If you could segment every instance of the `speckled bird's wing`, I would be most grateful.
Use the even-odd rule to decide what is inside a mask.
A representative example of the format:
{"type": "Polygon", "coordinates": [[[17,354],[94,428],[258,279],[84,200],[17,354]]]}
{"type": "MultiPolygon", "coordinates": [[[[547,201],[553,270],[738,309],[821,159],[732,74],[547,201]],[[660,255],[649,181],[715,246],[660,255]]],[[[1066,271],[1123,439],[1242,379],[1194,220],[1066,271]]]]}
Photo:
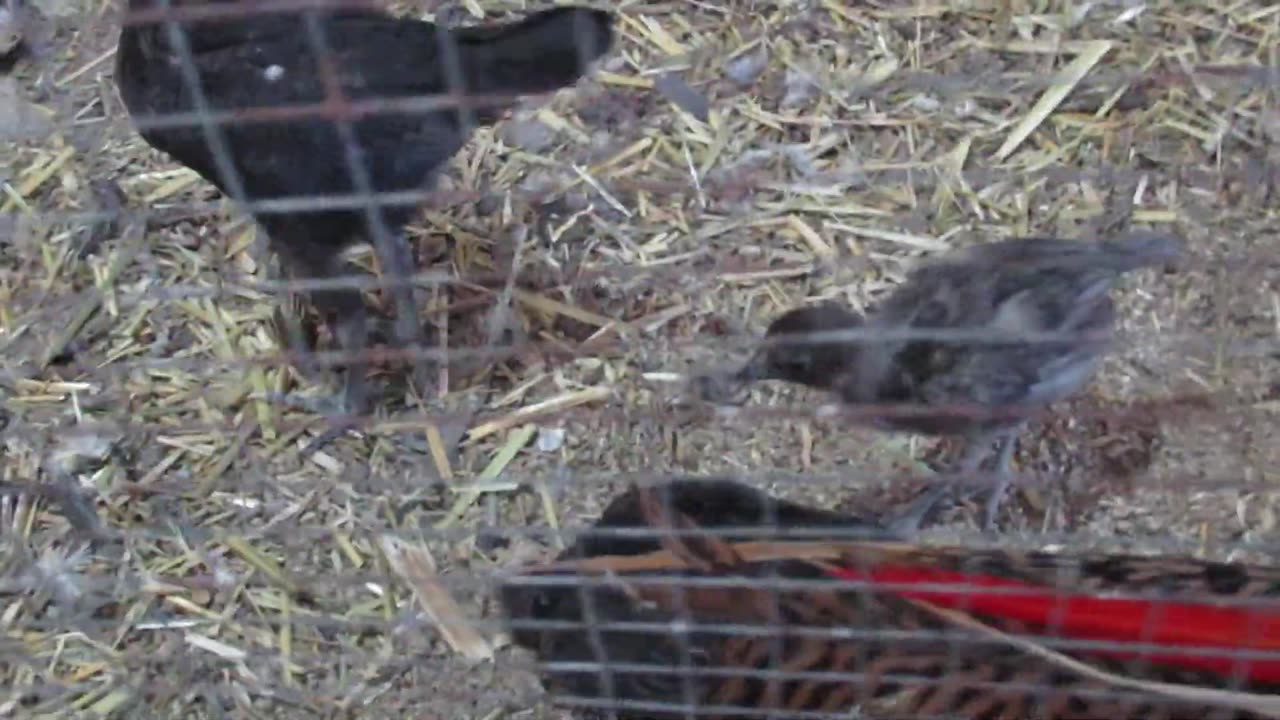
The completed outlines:
{"type": "MultiPolygon", "coordinates": [[[[960,262],[933,262],[918,269],[873,312],[871,324],[886,329],[990,331],[994,334],[1105,331],[1112,322],[1114,311],[1108,292],[1116,276],[1111,272],[1085,266],[1060,267],[1049,264],[1003,264],[984,261],[960,262]]],[[[1073,391],[1091,375],[1103,346],[1096,341],[1018,342],[991,343],[924,339],[882,343],[867,361],[870,369],[860,373],[869,387],[862,390],[885,401],[928,404],[969,403],[992,405],[1050,402],[1073,391]]]]}

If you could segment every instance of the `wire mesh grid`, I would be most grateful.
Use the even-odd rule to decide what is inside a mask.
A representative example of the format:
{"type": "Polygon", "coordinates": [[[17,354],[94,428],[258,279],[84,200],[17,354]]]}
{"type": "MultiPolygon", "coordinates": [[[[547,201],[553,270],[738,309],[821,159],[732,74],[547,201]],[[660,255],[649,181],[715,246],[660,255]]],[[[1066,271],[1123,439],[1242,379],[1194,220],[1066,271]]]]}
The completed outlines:
{"type": "MultiPolygon", "coordinates": [[[[516,21],[539,8],[499,1],[388,7],[332,1],[83,3],[22,5],[24,44],[5,64],[1,214],[3,381],[3,712],[20,717],[958,717],[1273,717],[1275,553],[1272,495],[1277,299],[1275,261],[1276,36],[1280,15],[1266,2],[912,4],[823,2],[617,3],[608,49],[580,23],[557,39],[590,68],[539,93],[480,92],[466,41],[439,28],[516,21]],[[686,392],[686,379],[745,360],[772,317],[816,298],[872,308],[918,258],[1009,235],[1107,236],[1135,227],[1175,232],[1189,247],[1175,274],[1135,274],[1116,292],[1121,335],[1095,382],[1036,418],[1019,437],[1018,472],[1033,477],[1002,510],[999,534],[981,534],[971,503],[948,508],[914,537],[891,536],[883,522],[928,487],[952,443],[866,428],[862,420],[913,407],[832,406],[830,396],[778,384],[756,387],[739,406],[714,406],[686,392]],[[121,102],[121,27],[143,40],[138,88],[177,79],[146,113],[121,102]],[[361,352],[344,343],[341,308],[322,318],[326,291],[365,291],[371,340],[361,352]],[[356,214],[354,271],[313,270],[343,212],[356,214]],[[373,413],[340,418],[342,374],[367,358],[373,413]],[[365,34],[379,12],[440,23],[400,32],[433,41],[409,55],[392,34],[365,34]],[[207,155],[195,170],[153,146],[164,131],[188,131],[207,155]],[[300,234],[278,218],[323,217],[300,234]],[[276,127],[253,142],[238,130],[276,127]]],[[[544,47],[484,75],[515,80],[556,63],[544,47]]],[[[906,333],[862,328],[806,337],[887,342],[906,333]]],[[[928,334],[935,339],[1008,342],[990,331],[928,334]]],[[[1020,343],[1063,341],[1062,334],[1018,334],[1020,343]]]]}

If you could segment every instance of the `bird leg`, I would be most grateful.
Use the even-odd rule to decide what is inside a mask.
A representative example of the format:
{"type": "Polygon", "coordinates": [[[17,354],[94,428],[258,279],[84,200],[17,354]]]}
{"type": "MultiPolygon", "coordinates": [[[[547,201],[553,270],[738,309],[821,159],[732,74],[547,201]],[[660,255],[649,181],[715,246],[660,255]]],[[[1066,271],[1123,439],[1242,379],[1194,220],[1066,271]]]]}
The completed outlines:
{"type": "Polygon", "coordinates": [[[283,339],[287,348],[293,359],[294,368],[310,380],[317,380],[321,370],[318,363],[314,362],[315,337],[303,327],[305,308],[300,293],[290,289],[282,307],[278,309],[275,320],[277,336],[283,339]]]}
{"type": "Polygon", "coordinates": [[[368,413],[372,406],[366,374],[369,366],[367,355],[368,343],[367,311],[357,290],[321,290],[313,294],[313,302],[319,310],[335,317],[334,330],[339,345],[346,357],[342,391],[336,402],[337,412],[328,416],[326,428],[303,449],[300,456],[304,458],[351,430],[354,425],[354,416],[368,413]]]}
{"type": "MultiPolygon", "coordinates": [[[[341,394],[328,404],[328,427],[303,450],[302,456],[306,457],[324,445],[341,436],[353,427],[353,416],[367,413],[372,405],[366,376],[369,364],[367,356],[369,337],[366,308],[361,293],[353,287],[320,288],[310,292],[311,302],[320,314],[330,322],[340,348],[344,354],[345,375],[341,394]]],[[[285,266],[296,279],[340,278],[348,274],[340,257],[326,259],[301,252],[289,245],[281,243],[274,248],[285,266]]],[[[311,353],[311,348],[292,348],[306,354],[311,353]]],[[[303,360],[302,364],[310,365],[314,363],[303,360]]],[[[297,344],[297,339],[291,339],[291,344],[297,344]]]]}
{"type": "Polygon", "coordinates": [[[992,530],[995,526],[997,513],[1007,491],[1015,479],[1010,468],[1017,437],[1023,426],[1019,425],[1013,428],[984,432],[971,436],[969,445],[959,465],[959,471],[954,480],[967,485],[970,489],[980,491],[985,490],[989,493],[984,508],[983,530],[992,530]],[[979,474],[983,461],[991,455],[991,445],[994,440],[996,447],[994,468],[990,474],[979,474]]]}
{"type": "Polygon", "coordinates": [[[928,491],[915,500],[888,525],[892,532],[903,534],[910,534],[918,531],[928,516],[944,501],[953,500],[962,485],[967,489],[988,490],[989,496],[984,508],[983,529],[989,530],[994,528],[998,510],[1006,492],[1014,480],[1010,467],[1019,427],[1006,431],[984,432],[970,436],[964,452],[955,469],[942,478],[938,487],[928,491]],[[991,443],[997,443],[996,465],[993,473],[975,480],[985,460],[991,456],[991,443]]]}
{"type": "Polygon", "coordinates": [[[372,242],[385,276],[389,282],[394,313],[394,343],[397,348],[411,354],[409,361],[414,369],[411,375],[420,392],[429,385],[429,366],[418,354],[426,347],[418,314],[418,308],[412,278],[416,266],[406,239],[402,236],[397,235],[386,238],[386,242],[372,242]]]}
{"type": "Polygon", "coordinates": [[[891,533],[908,537],[918,532],[929,515],[946,500],[951,499],[955,492],[955,483],[948,480],[939,483],[935,488],[928,490],[915,500],[910,503],[906,509],[887,523],[887,527],[891,533]]]}
{"type": "Polygon", "coordinates": [[[369,411],[371,407],[366,374],[368,367],[367,349],[368,341],[367,312],[362,303],[354,307],[348,307],[338,319],[335,330],[339,344],[348,359],[346,363],[347,368],[344,380],[341,406],[343,411],[350,414],[360,414],[369,411]]]}
{"type": "Polygon", "coordinates": [[[965,451],[958,464],[957,477],[970,477],[979,471],[983,463],[990,455],[992,441],[998,436],[992,433],[982,432],[969,437],[965,451]]]}
{"type": "Polygon", "coordinates": [[[999,434],[997,441],[997,458],[993,473],[990,477],[992,487],[984,511],[984,529],[989,530],[995,527],[997,513],[1007,491],[1014,479],[1010,466],[1016,443],[1017,429],[999,434]]]}
{"type": "Polygon", "coordinates": [[[918,532],[930,514],[934,512],[944,501],[954,501],[958,487],[966,478],[975,474],[987,456],[990,442],[990,435],[984,434],[977,437],[971,437],[966,445],[964,454],[957,465],[957,469],[947,473],[939,478],[937,487],[928,490],[915,500],[902,512],[888,524],[889,529],[896,534],[909,535],[918,532]]]}

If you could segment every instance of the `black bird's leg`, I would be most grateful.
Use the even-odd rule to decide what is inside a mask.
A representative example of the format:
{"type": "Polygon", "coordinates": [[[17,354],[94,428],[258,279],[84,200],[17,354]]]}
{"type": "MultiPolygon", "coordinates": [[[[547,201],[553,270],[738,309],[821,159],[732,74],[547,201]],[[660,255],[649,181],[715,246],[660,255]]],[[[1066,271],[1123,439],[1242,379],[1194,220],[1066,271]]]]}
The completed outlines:
{"type": "Polygon", "coordinates": [[[384,243],[372,242],[389,285],[395,317],[394,324],[394,340],[397,347],[410,353],[410,361],[414,370],[412,377],[420,392],[427,387],[427,366],[420,354],[425,347],[422,329],[419,319],[415,289],[412,279],[416,266],[406,239],[401,235],[393,235],[384,243]]]}
{"type": "MultiPolygon", "coordinates": [[[[345,373],[342,391],[336,402],[331,404],[333,412],[328,419],[328,428],[312,441],[302,453],[303,458],[348,431],[353,425],[351,416],[367,413],[371,408],[371,400],[366,376],[369,364],[367,355],[369,338],[366,308],[360,291],[352,287],[312,289],[309,294],[312,303],[320,314],[330,323],[344,356],[345,373]]],[[[291,275],[301,280],[330,279],[347,276],[341,256],[310,256],[305,251],[280,243],[275,248],[291,275]]]]}
{"type": "Polygon", "coordinates": [[[313,361],[314,343],[315,337],[306,331],[303,325],[305,309],[305,304],[311,301],[304,294],[291,288],[287,292],[287,296],[278,316],[279,324],[277,330],[283,337],[287,348],[293,359],[294,367],[310,379],[315,379],[319,373],[319,365],[313,361]]]}
{"type": "Polygon", "coordinates": [[[335,330],[340,345],[347,359],[345,364],[347,369],[342,396],[342,410],[347,413],[358,414],[368,412],[371,408],[367,378],[368,360],[367,355],[368,343],[367,312],[362,302],[344,306],[336,322],[335,330]]]}
{"type": "Polygon", "coordinates": [[[342,392],[337,403],[338,411],[327,418],[327,427],[307,445],[300,454],[303,459],[346,433],[354,426],[354,416],[368,413],[372,406],[367,378],[368,362],[368,340],[367,311],[358,290],[335,290],[316,291],[311,298],[318,309],[334,318],[334,331],[345,358],[345,367],[342,392]]]}

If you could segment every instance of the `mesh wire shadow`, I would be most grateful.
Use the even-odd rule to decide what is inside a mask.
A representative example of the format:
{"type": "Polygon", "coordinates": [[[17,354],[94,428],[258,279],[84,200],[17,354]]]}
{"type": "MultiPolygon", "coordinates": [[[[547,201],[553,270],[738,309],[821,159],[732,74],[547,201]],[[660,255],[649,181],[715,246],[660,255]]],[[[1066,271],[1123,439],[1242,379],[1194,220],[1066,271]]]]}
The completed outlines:
{"type": "MultiPolygon", "coordinates": [[[[1266,191],[1273,68],[1192,66],[1185,49],[1255,58],[1274,12],[1214,8],[1187,29],[1174,11],[1149,6],[1136,23],[1097,6],[1072,30],[1116,45],[1014,152],[994,160],[1028,111],[1082,48],[1068,31],[1061,54],[996,49],[968,11],[895,19],[874,8],[731,5],[615,6],[609,44],[594,26],[573,28],[564,92],[530,112],[523,88],[470,88],[463,38],[438,12],[421,52],[441,61],[432,88],[360,84],[358,53],[337,17],[378,25],[379,6],[326,0],[250,3],[157,0],[124,13],[181,88],[172,105],[123,118],[110,72],[115,37],[95,48],[85,38],[117,24],[76,18],[75,42],[17,84],[32,97],[61,96],[56,139],[15,148],[14,173],[0,173],[0,306],[0,623],[4,709],[37,717],[496,717],[521,715],[640,718],[1275,718],[1275,546],[1271,514],[1275,255],[1266,191]],[[697,370],[732,370],[756,349],[771,316],[822,299],[868,308],[918,255],[1032,229],[1093,238],[1131,224],[1188,230],[1195,252],[1182,273],[1135,290],[1105,389],[1048,410],[1018,446],[1020,468],[1089,483],[1018,495],[998,537],[972,531],[972,506],[950,508],[939,536],[902,536],[885,527],[897,500],[913,498],[946,455],[850,429],[868,417],[938,411],[940,406],[843,404],[770,384],[753,390],[751,404],[710,408],[679,394],[697,370]],[[316,416],[343,412],[311,368],[411,375],[361,420],[326,419],[347,434],[336,439],[316,416]],[[323,149],[294,161],[289,188],[255,189],[243,166],[320,125],[323,149]],[[328,315],[367,313],[369,343],[343,342],[332,325],[270,310],[290,293],[333,299],[328,315]],[[276,281],[246,239],[251,222],[300,238],[302,274],[276,281]],[[277,88],[303,75],[299,97],[220,97],[201,72],[202,52],[245,63],[234,84],[277,88]],[[454,134],[426,173],[399,132],[426,117],[447,117],[454,134]],[[205,155],[198,182],[172,157],[146,150],[137,133],[187,133],[205,155]],[[193,30],[246,22],[290,53],[237,54],[235,38],[193,30]],[[368,241],[373,254],[307,251],[332,233],[368,241]],[[75,194],[108,177],[125,200],[97,208],[75,194]],[[256,154],[238,151],[255,129],[284,129],[256,154]],[[414,182],[387,182],[378,160],[408,165],[414,182]],[[485,662],[470,662],[452,627],[469,629],[485,662]],[[805,71],[808,56],[849,63],[833,73],[805,71]],[[550,139],[509,130],[532,115],[550,139]],[[77,133],[121,125],[98,146],[77,133]],[[914,59],[873,82],[889,55],[914,59]],[[968,44],[931,48],[953,26],[968,44]],[[1198,34],[1231,20],[1212,45],[1198,34]],[[1179,31],[1157,53],[1159,26],[1179,31]],[[758,49],[768,60],[742,83],[758,49]],[[1212,95],[1236,85],[1244,100],[1212,95]]],[[[1006,342],[1001,332],[854,328],[792,340],[1006,342]]],[[[537,8],[482,0],[485,28],[531,16],[537,8]]],[[[502,67],[504,79],[556,64],[549,52],[502,67]]],[[[1027,344],[1079,339],[1054,332],[1016,336],[1027,344]]],[[[405,76],[389,61],[364,80],[405,76]]],[[[947,406],[956,414],[1027,410],[947,406]]]]}

